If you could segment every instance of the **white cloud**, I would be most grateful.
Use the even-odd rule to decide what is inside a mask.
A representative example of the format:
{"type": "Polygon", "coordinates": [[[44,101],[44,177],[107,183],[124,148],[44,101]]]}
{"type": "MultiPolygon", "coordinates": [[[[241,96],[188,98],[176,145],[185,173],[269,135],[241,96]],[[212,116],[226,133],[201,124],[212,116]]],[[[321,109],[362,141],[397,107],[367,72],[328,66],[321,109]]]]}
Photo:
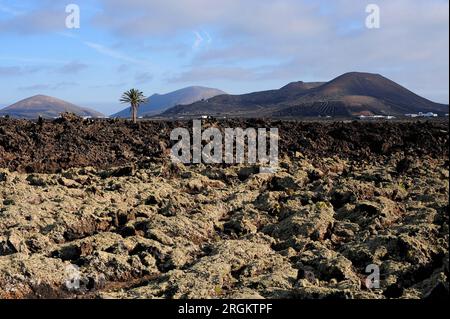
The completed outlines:
{"type": "Polygon", "coordinates": [[[65,12],[52,6],[44,6],[39,7],[37,10],[14,14],[8,19],[0,21],[0,32],[5,33],[13,33],[25,35],[41,34],[47,32],[61,32],[65,30],[65,25],[64,21],[65,17],[65,12]]]}
{"type": "MultiPolygon", "coordinates": [[[[366,2],[351,0],[324,1],[286,0],[271,1],[249,0],[245,1],[173,0],[162,1],[152,0],[130,0],[126,2],[117,0],[103,0],[104,12],[95,18],[99,26],[111,31],[119,37],[135,38],[137,42],[147,37],[160,37],[170,39],[181,34],[191,34],[197,30],[213,30],[217,45],[205,50],[198,50],[189,68],[181,70],[170,80],[183,82],[210,81],[227,79],[241,82],[252,81],[256,79],[269,81],[279,77],[280,81],[307,80],[328,80],[347,71],[363,71],[380,73],[410,88],[415,88],[416,92],[443,102],[448,102],[449,71],[449,42],[448,38],[449,16],[449,2],[444,0],[421,1],[417,0],[376,0],[381,9],[381,28],[374,30],[365,29],[366,2]],[[268,61],[277,61],[279,68],[260,72],[266,65],[268,61]]],[[[200,46],[200,37],[198,36],[193,48],[200,46]]]]}
{"type": "MultiPolygon", "coordinates": [[[[138,58],[146,52],[166,63],[155,66],[160,72],[151,70],[155,78],[172,73],[169,81],[184,82],[202,82],[213,86],[215,81],[229,81],[228,91],[239,82],[243,88],[252,85],[256,80],[263,86],[276,80],[281,85],[293,80],[326,80],[348,71],[364,71],[380,73],[425,96],[443,102],[448,102],[449,70],[449,2],[445,0],[376,0],[381,10],[381,29],[369,30],[365,28],[366,8],[367,2],[356,0],[272,0],[215,0],[97,0],[101,7],[91,19],[86,19],[85,26],[106,34],[105,39],[123,43],[122,49],[112,48],[94,41],[80,41],[86,46],[105,56],[118,60],[121,64],[149,66],[148,62],[138,58]],[[208,41],[205,32],[215,40],[206,46],[208,41]],[[127,47],[142,48],[131,51],[127,47]],[[139,52],[134,57],[129,52],[139,52]],[[167,62],[169,57],[177,60],[167,62]]],[[[56,8],[56,1],[44,1],[49,5],[18,15],[14,15],[0,23],[0,32],[12,32],[22,34],[38,34],[44,32],[67,32],[64,27],[65,12],[56,8]]]]}

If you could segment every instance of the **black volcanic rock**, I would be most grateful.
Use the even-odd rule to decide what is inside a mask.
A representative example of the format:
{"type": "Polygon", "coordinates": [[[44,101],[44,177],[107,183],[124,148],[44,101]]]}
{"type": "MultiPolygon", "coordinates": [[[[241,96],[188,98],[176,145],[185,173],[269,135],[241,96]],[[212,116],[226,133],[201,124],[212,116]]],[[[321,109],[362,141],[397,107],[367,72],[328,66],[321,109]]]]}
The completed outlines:
{"type": "Polygon", "coordinates": [[[448,112],[448,105],[435,103],[419,96],[396,83],[378,74],[351,72],[338,77],[327,83],[316,82],[312,83],[296,82],[287,85],[278,90],[264,91],[241,95],[223,95],[212,98],[207,101],[202,101],[189,105],[175,106],[162,114],[167,117],[208,115],[217,116],[260,117],[311,117],[324,116],[347,117],[361,115],[404,115],[408,113],[433,112],[442,115],[448,112]]]}
{"type": "Polygon", "coordinates": [[[38,117],[47,118],[55,118],[59,116],[63,113],[73,113],[79,116],[86,117],[103,117],[104,115],[94,110],[88,108],[84,108],[59,99],[53,97],[42,95],[38,95],[22,100],[12,105],[0,110],[0,116],[4,116],[8,115],[15,118],[32,119],[37,119],[38,117]]]}

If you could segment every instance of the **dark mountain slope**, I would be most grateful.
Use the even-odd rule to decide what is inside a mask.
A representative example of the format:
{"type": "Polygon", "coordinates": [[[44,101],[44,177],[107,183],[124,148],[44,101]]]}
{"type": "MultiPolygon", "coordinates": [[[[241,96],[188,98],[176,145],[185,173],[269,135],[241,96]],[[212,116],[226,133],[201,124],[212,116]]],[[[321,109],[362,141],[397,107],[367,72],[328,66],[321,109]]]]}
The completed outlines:
{"type": "Polygon", "coordinates": [[[189,105],[177,106],[164,112],[163,116],[169,117],[206,115],[221,116],[266,117],[291,117],[339,116],[344,117],[362,115],[403,115],[407,113],[434,112],[442,115],[448,112],[448,105],[438,104],[421,97],[392,81],[378,74],[351,72],[338,77],[329,82],[323,83],[318,82],[314,83],[294,82],[278,90],[273,90],[240,95],[223,95],[189,105]]]}

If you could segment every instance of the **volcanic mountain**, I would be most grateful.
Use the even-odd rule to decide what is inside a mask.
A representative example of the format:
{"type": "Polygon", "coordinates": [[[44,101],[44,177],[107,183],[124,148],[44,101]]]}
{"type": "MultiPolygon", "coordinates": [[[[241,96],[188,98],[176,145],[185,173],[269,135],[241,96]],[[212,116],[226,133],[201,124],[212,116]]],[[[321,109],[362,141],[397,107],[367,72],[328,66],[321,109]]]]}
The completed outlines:
{"type": "MultiPolygon", "coordinates": [[[[192,86],[165,94],[155,94],[150,97],[147,103],[140,106],[138,112],[138,116],[151,116],[162,112],[176,105],[184,105],[191,104],[195,102],[211,98],[218,95],[227,94],[224,92],[217,89],[198,86],[192,86]]],[[[115,114],[111,115],[111,117],[121,117],[123,118],[130,117],[130,109],[129,107],[115,114]]]]}
{"type": "Polygon", "coordinates": [[[59,99],[53,97],[42,95],[37,95],[18,102],[5,108],[0,110],[0,116],[8,115],[15,118],[34,119],[38,118],[40,116],[44,118],[57,118],[61,113],[68,112],[84,117],[103,117],[104,115],[94,110],[88,108],[84,108],[59,99]]]}
{"type": "Polygon", "coordinates": [[[312,83],[298,82],[291,83],[277,90],[273,90],[240,95],[221,95],[213,98],[188,105],[173,107],[162,114],[163,117],[197,116],[204,115],[238,117],[311,117],[324,116],[347,117],[362,115],[404,115],[408,113],[433,112],[442,115],[449,112],[448,105],[435,103],[417,95],[396,83],[378,74],[351,72],[340,76],[328,82],[316,82],[312,83]]]}

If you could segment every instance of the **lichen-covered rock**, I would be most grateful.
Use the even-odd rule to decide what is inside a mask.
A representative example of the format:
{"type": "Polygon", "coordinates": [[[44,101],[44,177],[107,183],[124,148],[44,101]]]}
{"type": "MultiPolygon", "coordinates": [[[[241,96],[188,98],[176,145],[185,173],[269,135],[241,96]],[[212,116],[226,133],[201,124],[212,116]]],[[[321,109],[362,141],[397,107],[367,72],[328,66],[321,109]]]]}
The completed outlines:
{"type": "MultiPolygon", "coordinates": [[[[257,166],[176,165],[161,157],[140,166],[129,163],[114,168],[103,167],[67,168],[56,174],[29,174],[1,170],[7,175],[0,183],[0,297],[11,298],[27,297],[136,298],[436,298],[448,295],[448,255],[449,243],[448,200],[448,159],[419,157],[420,166],[398,173],[395,167],[403,155],[371,161],[345,160],[338,157],[308,157],[306,153],[289,159],[284,153],[277,172],[261,172],[257,166]],[[380,288],[366,288],[367,270],[379,266],[380,288]]],[[[129,149],[120,149],[124,160],[131,157],[129,149]]]]}
{"type": "Polygon", "coordinates": [[[320,244],[312,244],[306,246],[304,250],[299,257],[299,261],[298,268],[301,269],[308,267],[313,270],[314,275],[320,280],[328,281],[335,280],[339,282],[346,280],[350,280],[354,284],[359,287],[360,281],[355,272],[352,262],[340,254],[331,250],[320,244]]]}
{"type": "Polygon", "coordinates": [[[243,287],[252,287],[252,295],[271,297],[271,290],[278,291],[274,288],[283,289],[291,289],[298,272],[290,266],[282,256],[277,254],[266,244],[244,240],[228,240],[212,245],[208,250],[208,255],[200,258],[196,263],[183,270],[171,270],[164,276],[149,282],[147,286],[129,290],[126,297],[139,295],[140,298],[152,298],[158,295],[173,298],[224,298],[237,293],[232,291],[236,285],[243,287]]]}
{"type": "Polygon", "coordinates": [[[300,236],[304,237],[308,237],[315,240],[323,240],[333,225],[334,217],[334,211],[331,204],[322,202],[318,202],[318,203],[304,208],[298,212],[293,212],[292,215],[279,222],[278,224],[267,226],[264,231],[274,237],[282,240],[286,240],[292,237],[300,236]]]}
{"type": "Polygon", "coordinates": [[[37,254],[31,256],[19,253],[8,256],[0,256],[0,299],[30,298],[42,297],[47,298],[55,298],[67,296],[65,289],[65,283],[68,279],[65,272],[66,268],[69,264],[65,263],[58,259],[50,258],[37,254]]]}
{"type": "Polygon", "coordinates": [[[372,201],[358,201],[354,207],[350,206],[346,206],[338,211],[337,210],[336,218],[340,220],[348,220],[362,226],[367,226],[372,224],[378,228],[382,228],[391,224],[399,218],[402,212],[398,207],[395,202],[383,197],[379,197],[372,201]]]}

